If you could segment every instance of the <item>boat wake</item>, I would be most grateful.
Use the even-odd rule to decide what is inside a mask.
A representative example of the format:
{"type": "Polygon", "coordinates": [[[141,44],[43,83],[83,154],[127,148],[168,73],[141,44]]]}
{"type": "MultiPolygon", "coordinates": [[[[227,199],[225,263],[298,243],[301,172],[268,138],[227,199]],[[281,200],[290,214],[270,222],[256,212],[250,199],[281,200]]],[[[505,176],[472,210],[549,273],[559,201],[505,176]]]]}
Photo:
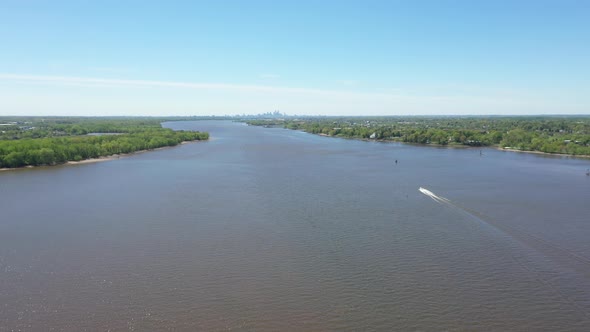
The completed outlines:
{"type": "Polygon", "coordinates": [[[561,262],[566,261],[571,261],[576,268],[583,268],[583,271],[587,278],[590,278],[590,259],[577,253],[554,244],[537,236],[531,234],[525,230],[504,223],[498,222],[491,218],[479,212],[461,205],[453,202],[446,198],[437,195],[427,189],[420,187],[419,191],[428,196],[438,203],[444,204],[460,212],[468,215],[478,221],[491,226],[504,233],[512,237],[546,255],[551,257],[558,258],[561,262]]]}
{"type": "MultiPolygon", "coordinates": [[[[469,216],[482,223],[491,226],[502,233],[509,236],[545,257],[553,261],[559,265],[567,267],[571,272],[575,271],[581,275],[582,279],[586,281],[590,280],[590,258],[569,249],[557,245],[538,236],[532,234],[523,229],[512,226],[506,223],[499,222],[477,211],[453,202],[446,198],[435,194],[426,188],[420,187],[419,191],[437,202],[469,216]]],[[[575,294],[571,294],[568,287],[564,288],[563,283],[556,280],[555,274],[561,272],[556,272],[551,275],[549,268],[544,265],[540,268],[520,257],[513,254],[511,258],[515,261],[522,267],[534,275],[546,285],[550,287],[563,299],[573,305],[581,316],[590,321],[590,300],[590,291],[585,291],[582,295],[578,289],[575,294]]]]}
{"type": "Polygon", "coordinates": [[[481,223],[489,225],[523,243],[550,257],[558,258],[561,262],[570,260],[576,268],[582,268],[587,278],[590,278],[590,259],[573,251],[564,248],[532,234],[524,230],[505,223],[498,222],[486,215],[472,209],[453,202],[446,198],[435,194],[427,189],[420,187],[419,191],[439,203],[444,204],[479,221],[481,223]]]}
{"type": "Polygon", "coordinates": [[[436,195],[432,192],[420,186],[419,191],[422,193],[431,198],[438,203],[449,204],[452,202],[446,198],[439,196],[436,195]]]}

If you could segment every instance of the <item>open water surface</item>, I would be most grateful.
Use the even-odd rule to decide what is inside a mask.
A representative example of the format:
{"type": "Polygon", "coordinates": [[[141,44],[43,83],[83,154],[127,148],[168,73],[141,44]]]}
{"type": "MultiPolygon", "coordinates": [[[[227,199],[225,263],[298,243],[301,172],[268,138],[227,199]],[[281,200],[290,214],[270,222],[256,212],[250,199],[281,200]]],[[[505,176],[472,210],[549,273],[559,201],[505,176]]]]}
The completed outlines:
{"type": "Polygon", "coordinates": [[[223,121],[165,123],[170,128],[210,131],[211,140],[145,153],[107,162],[0,172],[0,331],[197,331],[247,330],[252,331],[388,331],[392,330],[449,331],[590,331],[590,178],[583,173],[590,165],[588,160],[489,150],[440,148],[328,138],[282,129],[254,127],[223,121]],[[420,186],[437,197],[419,191],[420,186]]]}

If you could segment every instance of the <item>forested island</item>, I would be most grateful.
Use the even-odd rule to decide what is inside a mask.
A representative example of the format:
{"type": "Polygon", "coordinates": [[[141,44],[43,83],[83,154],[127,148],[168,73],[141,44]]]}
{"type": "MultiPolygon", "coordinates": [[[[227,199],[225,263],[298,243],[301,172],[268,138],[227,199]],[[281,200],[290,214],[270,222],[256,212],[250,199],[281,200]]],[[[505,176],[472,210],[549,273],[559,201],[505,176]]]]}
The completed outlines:
{"type": "Polygon", "coordinates": [[[276,126],[328,136],[359,139],[369,139],[424,144],[432,144],[448,146],[491,146],[520,151],[534,151],[546,153],[590,156],[590,116],[524,116],[502,117],[498,116],[482,117],[454,117],[444,116],[436,117],[414,116],[404,117],[311,117],[247,120],[247,124],[262,126],[276,126]]]}
{"type": "Polygon", "coordinates": [[[187,131],[176,131],[161,127],[162,122],[172,120],[182,120],[177,118],[76,117],[0,117],[0,168],[14,168],[31,166],[63,164],[63,163],[123,154],[169,146],[174,146],[186,141],[205,140],[209,139],[209,134],[205,132],[187,131]]]}

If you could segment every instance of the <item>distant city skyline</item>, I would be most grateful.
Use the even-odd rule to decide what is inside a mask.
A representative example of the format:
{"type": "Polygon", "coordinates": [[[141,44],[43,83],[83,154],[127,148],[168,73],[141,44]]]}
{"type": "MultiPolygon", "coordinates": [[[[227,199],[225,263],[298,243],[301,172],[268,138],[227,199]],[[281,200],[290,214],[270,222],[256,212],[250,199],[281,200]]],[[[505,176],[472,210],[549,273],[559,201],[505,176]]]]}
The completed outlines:
{"type": "Polygon", "coordinates": [[[134,115],[163,116],[260,114],[279,110],[283,113],[305,115],[481,115],[590,114],[590,19],[590,1],[312,1],[283,2],[269,1],[231,1],[227,2],[179,1],[166,2],[124,1],[83,2],[79,1],[5,1],[0,3],[0,109],[0,115],[134,115]]]}

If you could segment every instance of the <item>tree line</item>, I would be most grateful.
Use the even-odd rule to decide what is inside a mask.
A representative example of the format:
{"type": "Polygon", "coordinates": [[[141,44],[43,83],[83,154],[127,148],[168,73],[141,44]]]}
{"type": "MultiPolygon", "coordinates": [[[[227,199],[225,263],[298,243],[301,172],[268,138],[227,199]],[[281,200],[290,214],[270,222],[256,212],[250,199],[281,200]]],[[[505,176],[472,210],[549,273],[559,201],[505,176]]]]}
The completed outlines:
{"type": "Polygon", "coordinates": [[[209,134],[205,132],[189,131],[175,131],[170,129],[162,128],[160,122],[166,119],[144,118],[20,118],[0,118],[0,134],[0,168],[13,168],[27,166],[50,165],[60,164],[70,161],[76,161],[113,155],[122,154],[168,146],[175,146],[184,141],[205,140],[209,139],[209,134]]]}
{"type": "Polygon", "coordinates": [[[250,125],[276,126],[330,136],[349,138],[385,140],[424,144],[480,146],[496,146],[525,151],[538,151],[548,153],[560,153],[574,155],[590,155],[590,116],[564,117],[551,116],[489,117],[416,117],[314,117],[291,119],[268,119],[247,121],[250,125]]]}

